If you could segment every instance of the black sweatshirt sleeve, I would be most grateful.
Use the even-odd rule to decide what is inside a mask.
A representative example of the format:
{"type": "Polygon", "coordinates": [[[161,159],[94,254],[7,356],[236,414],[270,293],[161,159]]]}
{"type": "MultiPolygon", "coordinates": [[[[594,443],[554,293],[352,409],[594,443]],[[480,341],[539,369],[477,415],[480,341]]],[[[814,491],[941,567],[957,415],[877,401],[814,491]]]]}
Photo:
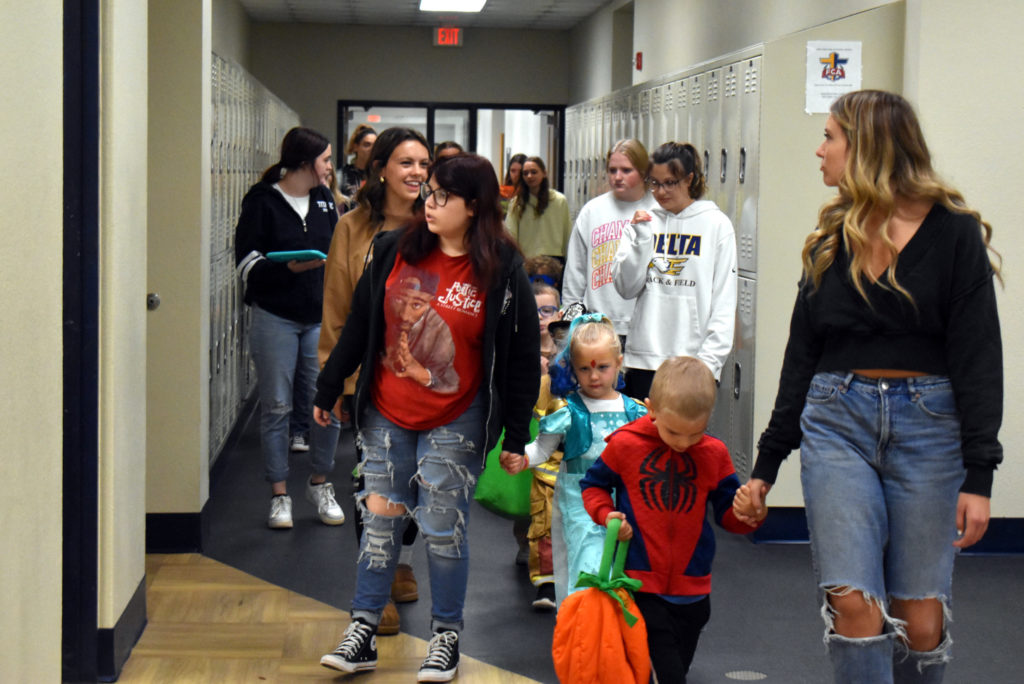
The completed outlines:
{"type": "Polygon", "coordinates": [[[268,194],[251,191],[243,200],[235,234],[235,247],[236,267],[243,284],[246,302],[251,303],[258,300],[264,294],[285,289],[292,274],[286,264],[273,262],[265,258],[267,251],[272,251],[270,234],[272,227],[273,214],[267,210],[268,194]]]}
{"type": "Polygon", "coordinates": [[[513,276],[510,309],[507,315],[513,316],[511,339],[505,342],[508,346],[507,365],[504,376],[506,387],[497,389],[504,394],[502,398],[503,423],[505,428],[503,449],[515,453],[524,453],[525,446],[530,440],[529,425],[540,388],[539,324],[536,309],[536,301],[528,278],[522,266],[518,266],[513,276]]]}
{"type": "Polygon", "coordinates": [[[992,270],[978,224],[972,218],[958,236],[953,286],[946,324],[946,355],[949,374],[961,420],[961,438],[963,461],[968,473],[961,491],[990,497],[994,470],[1002,460],[1003,450],[998,438],[1003,409],[1003,361],[1000,329],[992,270]]]}

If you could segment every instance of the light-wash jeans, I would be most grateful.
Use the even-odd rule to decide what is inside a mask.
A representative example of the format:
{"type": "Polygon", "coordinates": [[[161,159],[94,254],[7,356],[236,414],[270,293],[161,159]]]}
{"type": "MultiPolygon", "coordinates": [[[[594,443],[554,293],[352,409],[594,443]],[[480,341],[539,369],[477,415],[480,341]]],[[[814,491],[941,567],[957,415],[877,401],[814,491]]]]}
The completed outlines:
{"type": "Polygon", "coordinates": [[[921,653],[910,651],[901,638],[904,624],[888,615],[889,599],[939,599],[948,617],[951,595],[958,493],[965,476],[960,447],[960,423],[952,388],[948,378],[931,376],[903,379],[869,379],[849,373],[817,373],[812,380],[802,418],[801,475],[815,568],[826,626],[825,640],[832,660],[836,682],[869,682],[874,683],[941,682],[952,644],[945,626],[942,642],[934,651],[921,653]],[[846,638],[832,631],[833,613],[825,592],[844,588],[860,591],[881,608],[886,623],[881,636],[867,638],[846,638]]]}
{"type": "MultiPolygon", "coordinates": [[[[289,420],[293,411],[312,416],[315,383],[319,370],[317,352],[320,324],[301,324],[272,314],[253,305],[250,334],[250,348],[255,365],[260,406],[260,428],[261,446],[268,482],[279,482],[289,479],[289,420]],[[303,400],[304,406],[293,406],[293,398],[303,400]]],[[[310,459],[314,473],[326,475],[332,471],[340,429],[337,419],[333,417],[331,426],[324,428],[312,422],[310,434],[310,459]]]]}
{"type": "Polygon", "coordinates": [[[357,497],[364,523],[357,568],[357,584],[352,604],[352,615],[376,625],[388,600],[402,536],[409,514],[415,519],[426,542],[432,605],[432,631],[449,630],[461,631],[469,568],[469,553],[467,532],[470,504],[481,467],[485,435],[486,404],[482,391],[465,412],[447,425],[424,431],[409,430],[396,425],[384,417],[372,405],[367,409],[359,430],[362,461],[359,467],[366,485],[357,497]],[[365,507],[365,496],[377,494],[394,503],[402,504],[406,510],[404,514],[392,517],[370,513],[365,507]]]}

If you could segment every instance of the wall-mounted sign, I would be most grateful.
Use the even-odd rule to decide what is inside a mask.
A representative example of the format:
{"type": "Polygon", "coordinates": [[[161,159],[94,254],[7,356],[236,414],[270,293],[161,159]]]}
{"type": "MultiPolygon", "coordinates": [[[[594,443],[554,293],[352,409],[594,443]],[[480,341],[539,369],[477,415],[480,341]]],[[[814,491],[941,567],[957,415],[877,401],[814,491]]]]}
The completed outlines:
{"type": "Polygon", "coordinates": [[[439,46],[454,47],[463,45],[463,40],[464,30],[460,27],[437,27],[433,33],[433,46],[439,46]]]}
{"type": "Polygon", "coordinates": [[[860,89],[862,80],[862,44],[858,41],[808,41],[807,48],[805,111],[810,114],[817,113],[828,113],[832,102],[845,93],[860,89]]]}

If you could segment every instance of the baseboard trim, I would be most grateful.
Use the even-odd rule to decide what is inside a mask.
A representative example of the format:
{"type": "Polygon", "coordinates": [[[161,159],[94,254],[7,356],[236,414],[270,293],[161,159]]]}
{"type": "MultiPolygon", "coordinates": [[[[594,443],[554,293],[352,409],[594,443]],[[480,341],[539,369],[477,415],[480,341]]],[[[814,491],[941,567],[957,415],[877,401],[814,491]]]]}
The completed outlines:
{"type": "Polygon", "coordinates": [[[113,628],[99,628],[97,634],[97,680],[103,682],[112,682],[117,680],[133,648],[141,636],[147,624],[146,579],[144,575],[122,614],[113,628]]]}
{"type": "Polygon", "coordinates": [[[992,518],[985,535],[977,544],[963,552],[967,554],[980,555],[1024,554],[1024,518],[992,518]]]}
{"type": "Polygon", "coordinates": [[[809,536],[804,507],[774,507],[770,506],[764,523],[758,530],[747,536],[756,543],[809,543],[809,536]]]}
{"type": "Polygon", "coordinates": [[[201,513],[146,513],[146,532],[145,536],[147,553],[198,553],[202,551],[203,526],[201,513]]]}
{"type": "MultiPolygon", "coordinates": [[[[809,539],[805,510],[801,507],[770,507],[768,516],[763,526],[747,537],[756,543],[808,543],[809,539]]],[[[1024,554],[1024,518],[992,518],[984,538],[976,544],[962,553],[977,555],[1024,554]]]]}
{"type": "MultiPolygon", "coordinates": [[[[201,553],[203,546],[202,541],[208,531],[202,511],[193,513],[146,513],[146,532],[145,536],[147,553],[201,553]]],[[[223,472],[227,459],[222,457],[237,445],[238,440],[247,423],[253,416],[258,403],[255,391],[243,404],[234,426],[218,456],[211,464],[210,477],[210,489],[223,472]]]]}

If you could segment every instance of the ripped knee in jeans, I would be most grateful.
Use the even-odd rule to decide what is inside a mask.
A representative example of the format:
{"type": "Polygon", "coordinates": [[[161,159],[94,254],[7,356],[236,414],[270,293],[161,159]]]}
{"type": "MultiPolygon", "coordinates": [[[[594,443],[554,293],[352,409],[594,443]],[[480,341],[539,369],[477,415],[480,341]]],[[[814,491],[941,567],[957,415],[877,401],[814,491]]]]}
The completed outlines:
{"type": "Polygon", "coordinates": [[[432,505],[417,507],[415,516],[423,535],[428,553],[437,556],[447,558],[461,558],[464,554],[466,535],[466,518],[464,512],[453,506],[432,505]]]}
{"type": "Polygon", "coordinates": [[[947,626],[952,618],[948,597],[936,595],[910,598],[891,596],[892,612],[906,619],[906,637],[896,643],[895,659],[898,667],[907,667],[915,669],[919,674],[923,673],[925,667],[944,665],[951,660],[952,639],[947,626]]]}
{"type": "Polygon", "coordinates": [[[831,640],[838,639],[853,641],[864,639],[874,640],[881,636],[895,634],[901,639],[906,639],[905,622],[890,615],[886,605],[881,599],[866,592],[847,585],[821,587],[825,597],[820,611],[825,624],[824,640],[826,644],[831,640]]]}
{"type": "Polygon", "coordinates": [[[360,509],[363,521],[363,538],[361,542],[358,562],[366,561],[369,568],[385,568],[395,555],[395,550],[400,544],[400,537],[405,528],[409,515],[404,505],[393,502],[378,494],[362,492],[357,497],[357,505],[360,509]],[[370,504],[366,504],[369,498],[370,504]]]}
{"type": "Polygon", "coordinates": [[[413,513],[423,533],[429,553],[445,558],[459,558],[464,555],[469,504],[475,479],[470,469],[458,461],[466,460],[465,456],[453,458],[452,449],[468,454],[473,459],[475,452],[473,445],[451,431],[443,430],[440,434],[432,435],[432,444],[437,450],[425,455],[419,464],[418,484],[421,494],[421,504],[413,513]]]}

